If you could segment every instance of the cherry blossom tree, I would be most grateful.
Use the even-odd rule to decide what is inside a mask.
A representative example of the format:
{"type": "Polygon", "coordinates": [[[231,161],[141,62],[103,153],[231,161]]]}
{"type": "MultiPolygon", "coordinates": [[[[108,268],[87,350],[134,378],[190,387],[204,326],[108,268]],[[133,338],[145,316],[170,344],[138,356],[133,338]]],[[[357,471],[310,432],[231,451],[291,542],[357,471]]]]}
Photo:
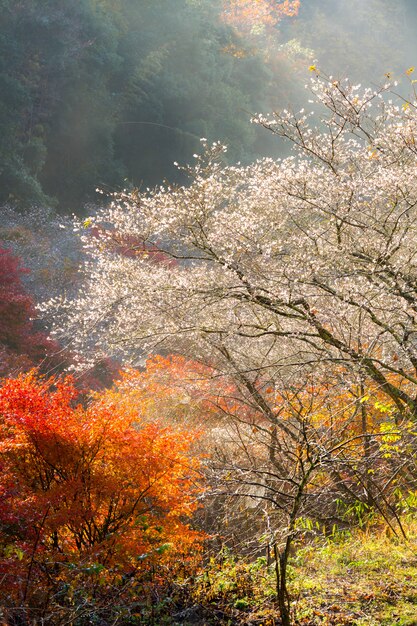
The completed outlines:
{"type": "Polygon", "coordinates": [[[258,389],[283,376],[290,378],[336,364],[374,381],[394,403],[399,415],[409,411],[416,416],[417,348],[415,339],[417,305],[415,220],[417,192],[415,179],[417,118],[415,100],[393,102],[389,84],[375,91],[317,74],[311,84],[316,113],[282,111],[269,117],[259,115],[253,120],[294,144],[295,154],[281,160],[264,159],[246,167],[222,165],[223,145],[207,145],[193,167],[187,168],[192,183],[182,187],[161,187],[145,193],[128,193],[115,196],[112,206],[85,223],[85,239],[91,255],[90,278],[76,301],[53,302],[58,322],[81,343],[98,342],[105,350],[123,354],[133,361],[145,353],[168,348],[198,358],[234,374],[260,410],[271,414],[265,396],[258,389]],[[145,254],[126,255],[115,252],[114,239],[122,237],[138,246],[156,249],[176,260],[176,264],[157,263],[145,254]]]}
{"type": "MultiPolygon", "coordinates": [[[[239,402],[247,412],[226,407],[229,423],[239,424],[237,439],[243,456],[224,455],[225,478],[231,474],[234,493],[260,499],[266,488],[274,508],[282,506],[289,521],[287,539],[293,541],[297,516],[304,510],[304,498],[298,499],[298,488],[305,495],[311,475],[324,471],[334,479],[334,449],[345,457],[339,488],[359,499],[357,491],[351,489],[357,458],[349,443],[353,436],[363,449],[363,474],[360,479],[366,502],[379,496],[378,508],[385,506],[387,491],[401,475],[397,466],[386,470],[384,485],[371,485],[370,462],[380,458],[380,434],[367,431],[366,389],[371,387],[384,416],[384,432],[403,427],[417,418],[417,285],[416,230],[417,100],[394,95],[395,85],[385,84],[379,89],[368,89],[320,74],[312,65],[312,101],[316,112],[277,112],[270,116],[256,115],[253,121],[293,144],[294,154],[281,160],[264,159],[245,167],[223,165],[224,146],[203,141],[204,151],[188,169],[191,184],[182,187],[166,186],[151,191],[115,195],[112,206],[79,226],[89,252],[89,279],[75,301],[52,301],[58,331],[72,334],[78,349],[94,344],[136,363],[146,354],[164,351],[183,354],[212,368],[217,379],[233,380],[239,402]],[[307,411],[311,399],[304,397],[301,415],[288,410],[288,397],[297,399],[310,380],[336,382],[338,398],[356,388],[352,413],[361,420],[360,430],[343,429],[336,444],[326,433],[335,416],[330,409],[326,424],[307,411]],[[146,250],[158,251],[176,263],[160,262],[146,250]],[[132,254],[120,251],[119,241],[131,242],[132,254]],[[299,471],[306,457],[311,469],[299,471]],[[268,475],[274,477],[272,497],[268,475]]],[[[285,602],[285,555],[289,553],[284,544],[281,596],[283,620],[289,618],[285,602]]],[[[415,456],[413,440],[408,447],[408,459],[415,456]]],[[[396,511],[391,501],[387,518],[396,511]]],[[[414,469],[406,480],[415,483],[414,469]]]]}

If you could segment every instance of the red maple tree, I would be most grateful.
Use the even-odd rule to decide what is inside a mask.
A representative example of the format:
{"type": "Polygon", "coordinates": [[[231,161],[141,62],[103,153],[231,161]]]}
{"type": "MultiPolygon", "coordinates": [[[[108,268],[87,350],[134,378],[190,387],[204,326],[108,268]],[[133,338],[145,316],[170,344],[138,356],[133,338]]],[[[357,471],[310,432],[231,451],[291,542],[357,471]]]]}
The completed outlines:
{"type": "Polygon", "coordinates": [[[126,580],[142,583],[153,573],[153,584],[157,584],[180,564],[183,568],[198,555],[201,535],[191,529],[187,520],[196,507],[199,462],[188,451],[196,433],[174,431],[154,421],[143,424],[136,408],[121,408],[116,394],[98,395],[87,408],[77,404],[77,392],[72,380],[38,379],[33,372],[13,380],[8,378],[0,389],[0,441],[1,463],[0,498],[0,604],[15,610],[19,607],[33,617],[51,610],[52,599],[60,596],[63,604],[69,602],[66,592],[69,582],[83,594],[96,594],[96,602],[108,605],[109,595],[124,592],[126,580]]]}
{"type": "Polygon", "coordinates": [[[23,266],[19,258],[10,251],[0,245],[0,377],[22,370],[26,370],[43,361],[47,355],[56,350],[56,345],[42,330],[37,330],[35,320],[37,316],[33,299],[27,292],[22,281],[22,276],[28,271],[23,266]]]}

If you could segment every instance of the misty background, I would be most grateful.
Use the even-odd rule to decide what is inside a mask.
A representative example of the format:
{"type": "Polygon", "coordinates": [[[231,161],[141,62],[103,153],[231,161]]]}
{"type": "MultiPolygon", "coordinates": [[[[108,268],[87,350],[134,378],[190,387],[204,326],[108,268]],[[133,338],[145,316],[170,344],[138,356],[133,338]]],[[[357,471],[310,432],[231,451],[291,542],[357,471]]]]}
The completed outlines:
{"type": "MultiPolygon", "coordinates": [[[[255,13],[248,21],[227,21],[227,0],[33,0],[0,0],[0,203],[18,207],[21,212],[34,205],[49,207],[63,214],[83,214],[85,203],[103,202],[95,188],[113,191],[126,187],[149,187],[166,180],[182,182],[173,162],[188,163],[199,148],[199,139],[219,140],[229,145],[228,160],[247,162],[264,155],[279,156],[282,146],[269,133],[250,124],[250,114],[303,104],[308,97],[303,87],[309,79],[308,66],[315,60],[324,72],[374,86],[382,83],[387,71],[399,78],[416,62],[417,3],[413,0],[301,0],[296,16],[284,16],[274,25],[264,23],[255,13]]],[[[269,0],[272,7],[281,3],[269,0]]]]}

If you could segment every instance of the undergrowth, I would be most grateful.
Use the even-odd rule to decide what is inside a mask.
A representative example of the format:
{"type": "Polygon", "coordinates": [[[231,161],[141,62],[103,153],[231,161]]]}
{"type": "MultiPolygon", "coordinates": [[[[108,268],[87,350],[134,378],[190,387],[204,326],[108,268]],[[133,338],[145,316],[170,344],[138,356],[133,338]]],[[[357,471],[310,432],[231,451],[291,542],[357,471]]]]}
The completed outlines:
{"type": "MultiPolygon", "coordinates": [[[[357,530],[353,532],[336,533],[330,538],[320,537],[296,547],[289,566],[289,590],[291,597],[292,619],[295,626],[417,626],[417,523],[409,524],[407,540],[397,537],[387,529],[357,530]]],[[[276,601],[274,562],[268,564],[263,556],[251,563],[235,557],[226,549],[211,559],[195,578],[178,583],[172,605],[175,609],[165,623],[185,626],[189,624],[208,625],[241,625],[278,626],[280,622],[276,601]]]]}

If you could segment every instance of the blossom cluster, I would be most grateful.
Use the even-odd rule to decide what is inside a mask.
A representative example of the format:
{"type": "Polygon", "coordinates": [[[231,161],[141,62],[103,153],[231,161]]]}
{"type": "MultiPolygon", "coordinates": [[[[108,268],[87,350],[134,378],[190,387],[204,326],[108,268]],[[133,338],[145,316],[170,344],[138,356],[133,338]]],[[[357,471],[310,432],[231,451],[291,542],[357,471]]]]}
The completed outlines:
{"type": "Polygon", "coordinates": [[[254,377],[261,373],[273,380],[278,376],[295,377],[308,369],[337,364],[362,372],[375,381],[396,402],[414,410],[414,393],[390,381],[395,374],[407,385],[417,385],[417,293],[416,172],[417,103],[396,101],[388,84],[375,91],[317,74],[310,87],[317,113],[282,111],[269,116],[258,115],[253,120],[292,143],[296,152],[284,160],[262,159],[246,167],[223,164],[224,146],[203,141],[203,153],[197,156],[195,166],[186,168],[191,183],[180,187],[162,186],[151,191],[116,194],[110,207],[101,211],[82,228],[90,259],[87,269],[90,277],[76,300],[50,303],[60,323],[80,345],[96,344],[135,362],[148,352],[172,349],[254,377]],[[131,255],[119,254],[116,244],[122,240],[131,242],[131,255]],[[148,250],[158,250],[162,256],[157,260],[148,250]]]}

